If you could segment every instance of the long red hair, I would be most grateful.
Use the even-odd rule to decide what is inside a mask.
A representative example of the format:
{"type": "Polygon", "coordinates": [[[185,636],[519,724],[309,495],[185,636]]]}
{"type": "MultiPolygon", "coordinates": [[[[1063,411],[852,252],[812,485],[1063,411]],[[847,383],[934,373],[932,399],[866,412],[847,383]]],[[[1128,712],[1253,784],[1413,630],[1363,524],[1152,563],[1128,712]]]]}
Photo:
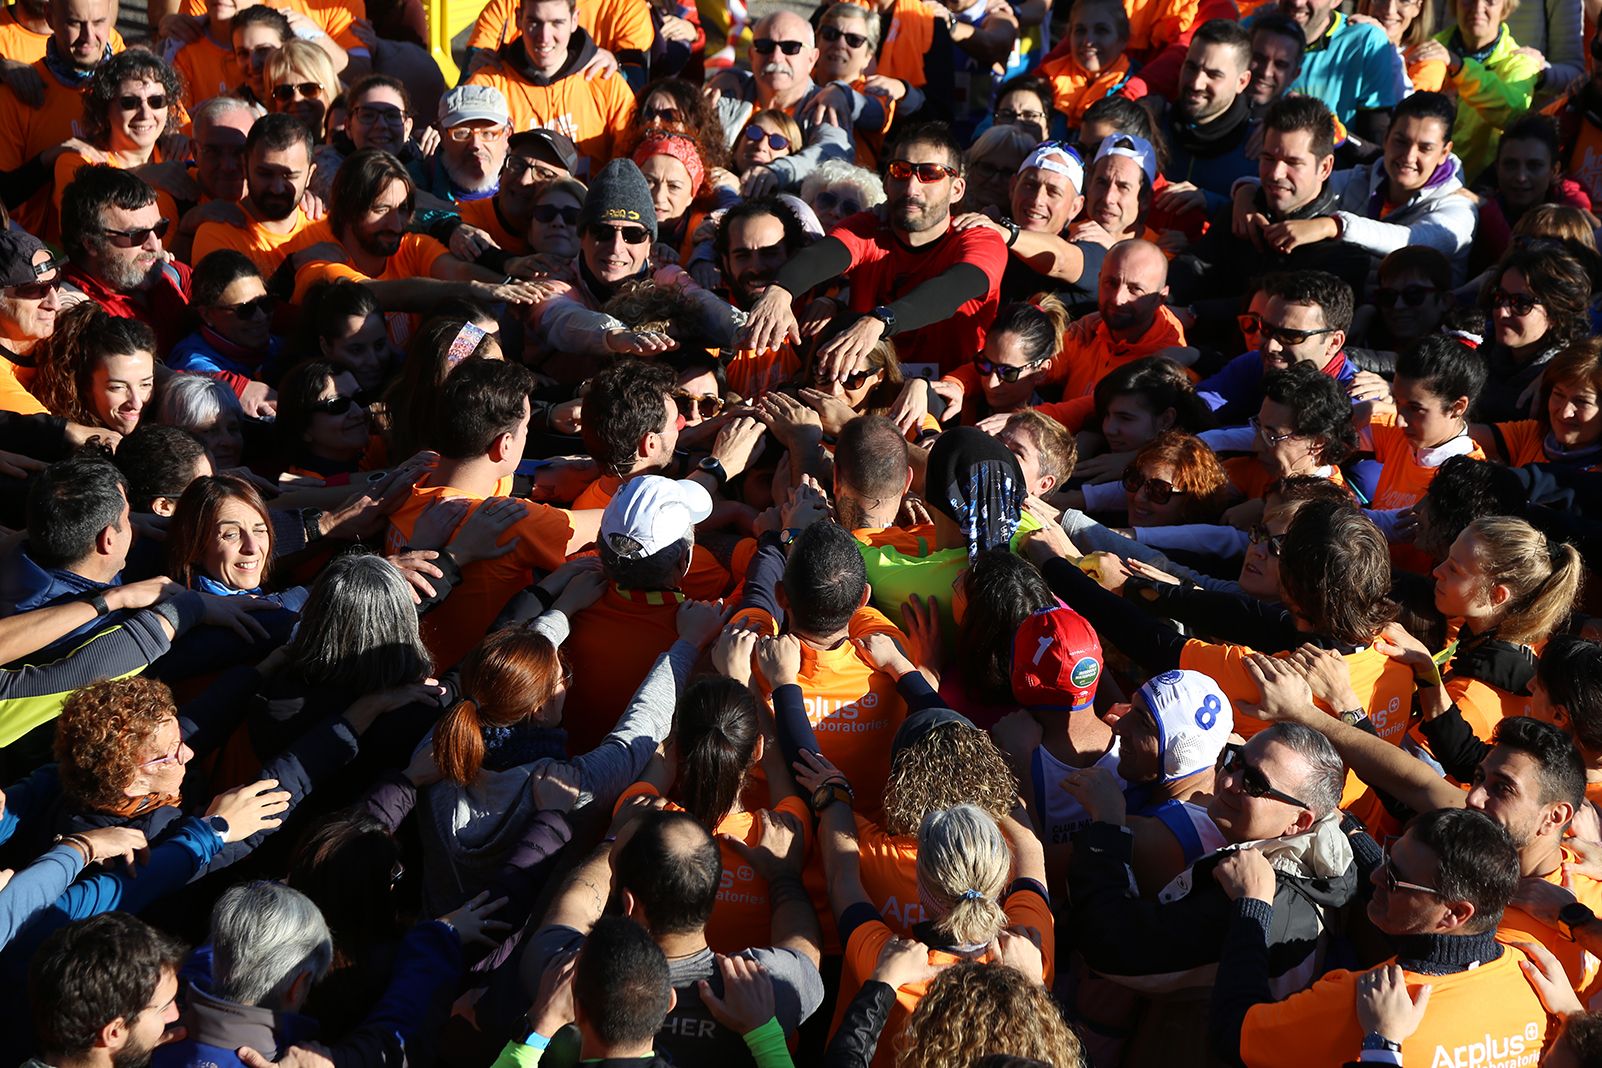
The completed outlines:
{"type": "Polygon", "coordinates": [[[514,627],[491,633],[464,658],[461,675],[462,699],[438,721],[434,733],[434,760],[444,777],[462,785],[476,780],[485,758],[484,727],[508,727],[531,717],[549,702],[563,679],[565,668],[555,647],[544,635],[525,627],[514,627]]]}

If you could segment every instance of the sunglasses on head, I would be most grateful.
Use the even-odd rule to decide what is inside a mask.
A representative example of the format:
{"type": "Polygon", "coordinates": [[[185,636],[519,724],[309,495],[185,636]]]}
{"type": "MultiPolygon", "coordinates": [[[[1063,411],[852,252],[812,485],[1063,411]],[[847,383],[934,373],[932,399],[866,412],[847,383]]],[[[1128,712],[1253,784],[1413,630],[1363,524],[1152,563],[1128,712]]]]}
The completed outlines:
{"type": "Polygon", "coordinates": [[[1391,287],[1380,287],[1374,291],[1374,301],[1377,306],[1383,308],[1393,308],[1400,302],[1408,308],[1417,308],[1427,299],[1438,294],[1440,290],[1432,286],[1415,284],[1406,286],[1399,290],[1391,287]]]}
{"type": "Polygon", "coordinates": [[[1281,554],[1286,535],[1271,535],[1263,524],[1257,524],[1252,527],[1249,533],[1249,543],[1254,545],[1259,544],[1264,544],[1269,555],[1278,558],[1281,554]]]}
{"type": "Polygon", "coordinates": [[[535,205],[532,211],[533,218],[543,224],[551,224],[559,218],[570,227],[576,225],[581,209],[572,205],[564,206],[549,204],[535,205]]]}
{"type": "Polygon", "coordinates": [[[1158,505],[1165,505],[1176,495],[1184,495],[1185,491],[1176,488],[1168,481],[1144,476],[1136,467],[1131,466],[1123,473],[1122,486],[1130,496],[1134,496],[1144,491],[1151,502],[1158,505]]]}
{"type": "Polygon", "coordinates": [[[804,43],[797,41],[777,41],[770,38],[758,38],[753,41],[753,49],[760,55],[771,55],[777,49],[787,56],[795,56],[805,47],[804,43]]]}
{"type": "Polygon", "coordinates": [[[354,398],[346,395],[337,395],[330,398],[319,400],[308,406],[311,412],[336,416],[342,416],[348,412],[355,403],[354,398]]]}
{"type": "Polygon", "coordinates": [[[976,356],[973,360],[973,365],[982,379],[993,374],[1003,382],[1014,383],[1024,376],[1037,369],[1043,361],[1036,360],[1021,366],[1014,366],[995,363],[981,356],[976,356]]]}
{"type": "Polygon", "coordinates": [[[692,394],[686,391],[675,391],[672,396],[681,416],[685,418],[698,414],[701,419],[709,419],[719,414],[724,405],[723,398],[714,394],[692,394]]]}
{"type": "Polygon", "coordinates": [[[815,198],[817,208],[827,212],[837,212],[842,215],[851,215],[859,213],[864,210],[859,200],[827,191],[817,194],[815,198]]]}
{"type": "Polygon", "coordinates": [[[274,99],[281,102],[289,102],[295,100],[298,95],[307,99],[315,99],[320,98],[323,92],[323,86],[317,82],[303,82],[301,83],[291,83],[275,86],[272,91],[274,99]]]}
{"type": "Polygon", "coordinates": [[[167,96],[163,93],[158,93],[144,98],[134,94],[122,95],[116,100],[120,109],[126,111],[137,111],[143,103],[152,110],[161,110],[167,108],[167,96]]]}
{"type": "Polygon", "coordinates": [[[597,242],[604,245],[615,238],[620,238],[625,244],[632,245],[645,244],[650,238],[649,232],[645,227],[628,225],[612,227],[602,223],[593,223],[587,229],[587,233],[597,242]]]}
{"type": "Polygon", "coordinates": [[[1298,808],[1309,809],[1309,805],[1297,798],[1272,787],[1263,771],[1246,762],[1243,753],[1243,746],[1232,743],[1225,746],[1223,762],[1223,769],[1239,780],[1241,791],[1250,797],[1274,799],[1298,808]]]}
{"type": "Polygon", "coordinates": [[[1333,328],[1324,328],[1316,330],[1299,330],[1267,323],[1260,315],[1248,314],[1239,317],[1238,322],[1243,334],[1251,334],[1274,340],[1286,347],[1295,347],[1313,338],[1333,332],[1333,328]]]}
{"type": "MultiPolygon", "coordinates": [[[[847,375],[841,382],[844,388],[848,390],[854,390],[862,388],[870,376],[875,373],[873,369],[863,369],[847,375]]],[[[813,383],[822,386],[827,386],[831,379],[820,374],[816,367],[810,372],[813,383]]]]}
{"type": "Polygon", "coordinates": [[[952,167],[935,163],[914,163],[904,160],[894,160],[887,165],[887,174],[892,180],[905,181],[916,175],[919,182],[926,184],[937,182],[945,178],[958,178],[958,171],[952,167]]]}
{"type": "Polygon", "coordinates": [[[777,133],[770,133],[755,124],[746,127],[743,133],[745,139],[754,143],[760,143],[765,139],[769,147],[774,150],[784,150],[790,148],[790,142],[784,135],[777,133]]]}
{"type": "Polygon", "coordinates": [[[1439,889],[1407,881],[1399,878],[1395,871],[1392,858],[1388,852],[1384,857],[1379,869],[1382,874],[1383,883],[1388,893],[1395,893],[1401,890],[1405,890],[1438,896],[1442,896],[1439,889]]]}
{"type": "Polygon", "coordinates": [[[1512,294],[1498,287],[1491,295],[1490,302],[1492,309],[1507,307],[1515,315],[1526,315],[1543,302],[1528,294],[1512,294]]]}
{"type": "Polygon", "coordinates": [[[101,232],[112,246],[122,248],[132,248],[144,245],[152,233],[159,240],[164,237],[169,227],[170,219],[162,218],[152,226],[126,230],[106,229],[101,232]]]}
{"type": "Polygon", "coordinates": [[[867,44],[868,38],[864,35],[843,31],[833,26],[824,26],[819,31],[819,37],[826,42],[834,43],[843,39],[852,49],[861,48],[867,44]]]}
{"type": "Polygon", "coordinates": [[[271,294],[264,294],[251,300],[234,305],[218,305],[217,310],[227,312],[240,319],[268,318],[272,315],[276,301],[271,294]]]}

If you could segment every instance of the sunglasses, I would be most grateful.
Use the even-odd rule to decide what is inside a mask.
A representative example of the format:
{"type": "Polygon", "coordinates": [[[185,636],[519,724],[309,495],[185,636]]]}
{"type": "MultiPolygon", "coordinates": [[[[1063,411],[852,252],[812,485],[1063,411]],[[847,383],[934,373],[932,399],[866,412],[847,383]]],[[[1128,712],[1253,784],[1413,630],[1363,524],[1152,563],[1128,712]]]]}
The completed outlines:
{"type": "Polygon", "coordinates": [[[264,294],[256,298],[234,305],[216,305],[217,310],[226,312],[240,319],[268,318],[272,315],[275,304],[275,298],[269,294],[264,294]]]}
{"type": "Polygon", "coordinates": [[[787,56],[796,56],[805,47],[804,43],[797,41],[776,41],[770,38],[759,38],[754,40],[752,46],[755,52],[762,55],[771,55],[777,49],[787,56]]]}
{"type": "Polygon", "coordinates": [[[826,42],[834,43],[843,39],[851,49],[856,49],[865,46],[869,39],[864,35],[847,32],[832,26],[824,26],[819,31],[819,37],[826,42]]]}
{"type": "Polygon", "coordinates": [[[744,128],[743,135],[747,141],[759,144],[765,139],[769,147],[774,150],[787,150],[791,147],[788,138],[778,133],[770,133],[753,124],[744,128]]]}
{"type": "MultiPolygon", "coordinates": [[[[11,294],[18,299],[31,300],[41,300],[61,287],[62,281],[59,274],[54,278],[7,287],[11,294]]],[[[58,270],[62,264],[61,260],[53,258],[43,264],[35,265],[33,269],[35,276],[58,270]]]]}
{"type": "Polygon", "coordinates": [[[1392,857],[1387,853],[1382,860],[1379,870],[1382,874],[1383,883],[1388,893],[1395,893],[1400,890],[1405,890],[1433,895],[1438,897],[1442,895],[1438,889],[1398,878],[1395,871],[1392,857]]]}
{"type": "Polygon", "coordinates": [[[1333,328],[1324,328],[1316,330],[1300,330],[1269,324],[1256,314],[1238,316],[1238,323],[1244,335],[1257,335],[1276,341],[1287,348],[1299,345],[1313,338],[1333,332],[1333,328]]]}
{"type": "Polygon", "coordinates": [[[887,174],[892,180],[905,181],[916,175],[919,182],[926,184],[937,182],[945,178],[956,178],[960,173],[952,167],[934,163],[914,163],[904,160],[894,160],[887,165],[887,174]]]}
{"type": "Polygon", "coordinates": [[[1037,360],[1021,366],[1014,366],[995,363],[981,356],[976,356],[973,360],[973,365],[981,378],[994,375],[1004,383],[1014,383],[1039,367],[1043,360],[1037,360]]]}
{"type": "MultiPolygon", "coordinates": [[[[860,389],[871,375],[876,372],[872,369],[865,369],[848,374],[842,381],[842,385],[848,390],[860,389]]],[[[820,374],[815,367],[811,373],[811,378],[815,385],[826,386],[833,380],[820,374]]]]}
{"type": "Polygon", "coordinates": [[[275,86],[271,92],[275,100],[286,103],[295,100],[298,95],[307,99],[319,99],[323,93],[323,88],[321,84],[316,82],[303,82],[301,83],[291,83],[275,86]]]}
{"type": "Polygon", "coordinates": [[[1136,496],[1144,490],[1150,502],[1159,505],[1165,505],[1176,495],[1184,495],[1186,491],[1175,488],[1169,481],[1143,476],[1137,468],[1131,466],[1123,473],[1122,486],[1130,496],[1136,496]]]}
{"type": "Polygon", "coordinates": [[[680,121],[680,111],[676,108],[650,108],[644,110],[643,117],[646,122],[676,123],[680,121]]]}
{"type": "Polygon", "coordinates": [[[1306,803],[1271,786],[1262,770],[1247,763],[1243,754],[1243,746],[1232,743],[1225,746],[1222,769],[1238,779],[1243,793],[1252,798],[1271,798],[1296,807],[1306,809],[1311,808],[1306,803]]]}
{"type": "Polygon", "coordinates": [[[126,230],[106,229],[101,232],[112,246],[125,249],[143,246],[153,233],[158,240],[163,239],[170,225],[170,219],[162,218],[152,226],[126,230]]]}
{"type": "Polygon", "coordinates": [[[1492,309],[1507,307],[1514,315],[1528,315],[1535,307],[1540,306],[1542,302],[1529,294],[1512,294],[1502,289],[1498,288],[1491,294],[1490,305],[1492,309]]]}
{"type": "Polygon", "coordinates": [[[509,135],[509,128],[505,126],[477,127],[462,125],[448,129],[445,134],[455,143],[464,143],[475,139],[479,141],[491,143],[498,143],[506,139],[509,135]]]}
{"type": "Polygon", "coordinates": [[[348,412],[355,403],[354,397],[344,395],[337,395],[330,398],[319,400],[308,406],[308,410],[312,412],[334,416],[342,416],[348,412]]]}
{"type": "Polygon", "coordinates": [[[535,205],[532,211],[532,217],[543,224],[552,224],[559,218],[569,227],[576,225],[581,209],[574,206],[561,206],[550,204],[535,205]]]}
{"type": "Polygon", "coordinates": [[[1418,308],[1425,300],[1441,292],[1437,288],[1423,285],[1408,285],[1399,290],[1388,287],[1377,288],[1374,294],[1374,301],[1377,306],[1383,308],[1394,308],[1399,301],[1408,308],[1418,308]]]}
{"type": "Polygon", "coordinates": [[[713,394],[692,394],[681,391],[671,394],[682,418],[698,415],[702,420],[713,418],[723,409],[724,401],[720,396],[713,394]]]}
{"type": "Polygon", "coordinates": [[[1272,556],[1277,558],[1281,556],[1283,545],[1286,535],[1273,535],[1268,532],[1265,526],[1258,524],[1252,527],[1249,533],[1249,543],[1253,545],[1265,544],[1267,553],[1272,556]]]}
{"type": "Polygon", "coordinates": [[[407,114],[399,108],[363,105],[357,107],[353,113],[354,121],[363,126],[372,126],[382,123],[394,126],[403,126],[407,114]]]}
{"type": "Polygon", "coordinates": [[[859,201],[850,197],[838,195],[832,192],[824,191],[815,197],[815,207],[825,212],[837,212],[842,215],[851,215],[859,213],[864,209],[859,201]]]}
{"type": "Polygon", "coordinates": [[[627,245],[638,245],[646,243],[650,238],[649,230],[641,226],[620,226],[614,227],[599,223],[588,226],[586,232],[598,243],[604,245],[618,237],[627,245]]]}
{"type": "Polygon", "coordinates": [[[1295,432],[1277,434],[1262,425],[1257,416],[1248,417],[1248,423],[1267,445],[1273,446],[1297,436],[1295,432]]]}
{"type": "Polygon", "coordinates": [[[117,105],[121,110],[133,112],[139,110],[142,103],[152,110],[164,110],[167,106],[168,101],[165,93],[159,93],[144,98],[131,94],[120,96],[117,100],[117,105]]]}

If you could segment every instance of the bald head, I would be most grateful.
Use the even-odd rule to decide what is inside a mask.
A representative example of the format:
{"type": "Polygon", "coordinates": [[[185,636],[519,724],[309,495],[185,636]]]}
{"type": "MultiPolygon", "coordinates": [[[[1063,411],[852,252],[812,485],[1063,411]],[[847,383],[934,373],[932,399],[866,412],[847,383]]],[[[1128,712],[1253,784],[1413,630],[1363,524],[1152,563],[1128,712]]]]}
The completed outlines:
{"type": "Polygon", "coordinates": [[[105,57],[117,15],[116,0],[51,0],[48,19],[58,47],[77,69],[87,71],[96,67],[105,57]]]}
{"type": "Polygon", "coordinates": [[[750,61],[760,104],[763,108],[789,106],[799,101],[811,84],[810,74],[818,55],[811,23],[792,12],[781,9],[759,20],[754,27],[750,61]]]}
{"type": "Polygon", "coordinates": [[[1159,247],[1147,240],[1133,239],[1120,242],[1109,251],[1103,263],[1099,279],[1098,306],[1105,322],[1115,335],[1130,340],[1138,338],[1150,329],[1167,294],[1167,258],[1159,247]]]}
{"type": "Polygon", "coordinates": [[[631,912],[659,939],[664,936],[693,933],[702,930],[709,919],[721,883],[722,867],[718,846],[707,831],[694,818],[682,812],[656,811],[639,818],[637,828],[618,853],[615,862],[619,885],[632,899],[631,912]]]}

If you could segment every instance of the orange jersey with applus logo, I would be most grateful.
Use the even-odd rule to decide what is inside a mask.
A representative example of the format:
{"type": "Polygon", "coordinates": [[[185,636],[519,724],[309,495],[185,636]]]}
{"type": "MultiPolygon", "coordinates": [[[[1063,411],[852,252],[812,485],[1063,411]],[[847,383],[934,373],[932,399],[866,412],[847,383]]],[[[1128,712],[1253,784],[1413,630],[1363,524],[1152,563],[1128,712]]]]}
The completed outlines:
{"type": "MultiPolygon", "coordinates": [[[[1580,994],[1584,1004],[1595,991],[1602,967],[1602,961],[1573,940],[1566,937],[1556,928],[1543,923],[1516,905],[1508,905],[1496,933],[1497,940],[1502,943],[1533,942],[1541,944],[1559,960],[1571,986],[1580,994]]],[[[1602,916],[1602,882],[1580,873],[1565,875],[1563,865],[1578,859],[1570,849],[1562,848],[1560,864],[1545,876],[1526,876],[1571,890],[1576,900],[1602,916]]]]}
{"type": "Polygon", "coordinates": [[[255,220],[247,219],[244,228],[219,221],[206,221],[197,229],[192,247],[191,260],[197,264],[211,252],[221,249],[229,249],[240,252],[252,261],[265,278],[270,278],[286,258],[292,245],[301,234],[314,224],[298,206],[294,214],[295,228],[287,234],[274,233],[255,220]]]}
{"type": "Polygon", "coordinates": [[[542,87],[529,82],[496,59],[469,77],[468,84],[487,85],[498,89],[507,101],[514,130],[541,128],[562,133],[572,140],[582,160],[578,177],[586,179],[595,174],[613,157],[615,140],[631,123],[635,106],[634,96],[626,80],[615,72],[589,80],[576,71],[542,87]]]}

